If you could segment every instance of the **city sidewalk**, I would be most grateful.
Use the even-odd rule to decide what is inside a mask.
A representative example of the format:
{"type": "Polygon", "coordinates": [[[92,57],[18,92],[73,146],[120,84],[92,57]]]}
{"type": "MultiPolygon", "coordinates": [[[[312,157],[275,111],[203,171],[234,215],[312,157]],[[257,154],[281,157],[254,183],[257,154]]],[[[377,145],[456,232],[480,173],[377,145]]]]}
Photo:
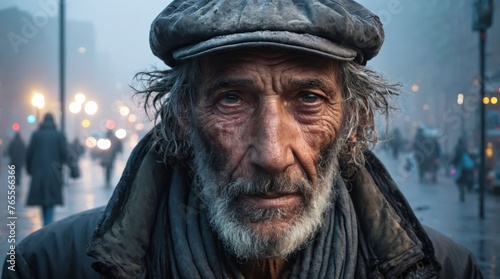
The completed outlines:
{"type": "Polygon", "coordinates": [[[437,184],[422,184],[418,182],[418,175],[415,169],[408,173],[404,169],[405,154],[401,154],[398,160],[392,158],[389,153],[377,150],[376,154],[382,160],[410,204],[416,215],[423,224],[432,227],[463,245],[473,253],[483,273],[484,277],[489,279],[500,278],[500,197],[487,192],[484,196],[484,220],[479,219],[479,193],[475,192],[466,193],[466,202],[460,202],[458,189],[453,180],[440,174],[437,184]]]}
{"type": "MultiPolygon", "coordinates": [[[[475,256],[484,274],[486,279],[500,278],[500,197],[485,193],[485,220],[478,218],[479,212],[478,194],[474,192],[468,194],[464,203],[459,202],[458,190],[451,179],[441,176],[437,184],[420,184],[415,172],[408,173],[404,171],[404,160],[403,156],[398,160],[392,159],[387,153],[376,151],[377,155],[384,163],[422,223],[438,230],[468,248],[475,256]]],[[[104,187],[103,171],[96,161],[92,161],[87,155],[81,162],[82,177],[75,181],[69,180],[64,188],[65,206],[57,207],[55,219],[59,220],[69,215],[106,204],[115,187],[104,187]]],[[[24,207],[30,178],[25,174],[21,185],[17,187],[16,198],[16,243],[32,232],[42,227],[40,209],[36,207],[24,207]]],[[[8,225],[7,212],[7,160],[2,158],[0,176],[1,182],[0,203],[0,218],[8,225]]],[[[0,257],[4,258],[8,250],[9,227],[3,224],[0,228],[0,257]]],[[[127,151],[119,157],[116,163],[113,183],[117,182],[128,157],[127,151]]]]}
{"type": "MultiPolygon", "coordinates": [[[[15,202],[13,215],[18,219],[9,219],[7,192],[8,190],[7,174],[8,164],[8,158],[2,158],[0,174],[0,219],[6,224],[0,225],[0,256],[3,260],[11,244],[15,244],[8,242],[10,236],[18,243],[25,237],[38,229],[42,228],[43,224],[40,207],[26,207],[25,205],[28,193],[30,177],[24,172],[21,180],[21,184],[16,184],[15,202]],[[7,225],[11,221],[15,221],[15,235],[12,236],[13,233],[7,225]]],[[[91,160],[88,152],[80,159],[81,176],[78,180],[66,179],[63,191],[64,206],[56,206],[55,213],[55,221],[60,220],[70,215],[93,208],[106,205],[114,190],[112,186],[105,186],[104,179],[104,171],[97,160],[91,160]]],[[[119,154],[115,164],[114,173],[112,185],[117,183],[124,168],[129,153],[119,154]]]]}

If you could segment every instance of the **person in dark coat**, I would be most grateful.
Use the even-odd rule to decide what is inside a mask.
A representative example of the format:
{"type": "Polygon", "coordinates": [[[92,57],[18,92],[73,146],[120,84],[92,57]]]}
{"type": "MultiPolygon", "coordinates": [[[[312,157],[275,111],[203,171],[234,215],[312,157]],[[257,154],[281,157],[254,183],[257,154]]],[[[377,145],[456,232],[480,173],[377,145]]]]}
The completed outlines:
{"type": "Polygon", "coordinates": [[[474,181],[474,174],[475,164],[470,153],[468,152],[467,148],[467,144],[464,138],[460,137],[458,140],[454,150],[454,157],[451,162],[453,166],[455,166],[457,173],[457,177],[455,181],[459,191],[459,199],[461,202],[465,202],[467,190],[471,191],[473,187],[474,181]]]}
{"type": "Polygon", "coordinates": [[[62,190],[63,182],[63,178],[62,174],[63,166],[67,161],[67,143],[64,135],[57,130],[52,113],[47,113],[44,117],[44,119],[39,128],[33,133],[28,147],[26,160],[27,164],[27,171],[31,178],[30,188],[27,200],[27,206],[39,206],[42,208],[43,224],[47,225],[53,222],[55,205],[63,205],[63,199],[62,190]]]}
{"type": "Polygon", "coordinates": [[[111,185],[111,178],[113,173],[114,165],[117,155],[123,151],[122,141],[116,137],[111,129],[106,132],[106,137],[110,142],[110,147],[107,149],[101,151],[100,158],[100,164],[104,169],[105,183],[106,187],[111,185]]]}
{"type": "Polygon", "coordinates": [[[21,185],[22,172],[24,168],[26,159],[26,145],[19,132],[17,132],[9,145],[8,150],[8,154],[10,158],[10,164],[15,166],[15,177],[16,185],[21,185]]]}
{"type": "Polygon", "coordinates": [[[425,181],[426,169],[426,164],[425,164],[428,153],[429,152],[425,149],[425,145],[424,143],[426,140],[425,132],[423,126],[418,126],[416,132],[415,137],[413,143],[413,153],[415,161],[417,165],[418,170],[419,182],[423,182],[425,181]]]}
{"type": "Polygon", "coordinates": [[[392,151],[392,155],[394,159],[398,159],[401,147],[402,141],[402,136],[400,131],[399,128],[395,128],[392,132],[390,142],[391,147],[392,151]]]}
{"type": "Polygon", "coordinates": [[[68,164],[70,171],[70,177],[74,179],[76,179],[80,177],[81,173],[80,169],[79,164],[80,157],[84,154],[85,150],[83,146],[78,139],[79,138],[75,138],[71,144],[69,144],[68,149],[68,164]]]}
{"type": "Polygon", "coordinates": [[[343,279],[358,278],[449,278],[468,279],[481,278],[481,273],[467,250],[443,235],[423,226],[381,162],[368,148],[376,144],[375,115],[381,110],[388,120],[390,98],[399,94],[399,87],[365,65],[380,49],[384,35],[380,18],[352,0],[323,1],[317,0],[274,1],[216,0],[173,0],[151,25],[150,40],[153,52],[172,68],[142,74],[145,88],[138,89],[146,99],[146,107],[152,108],[158,124],[135,147],[119,182],[107,206],[72,216],[26,237],[17,247],[15,272],[8,261],[3,262],[7,278],[254,278],[343,279]]]}

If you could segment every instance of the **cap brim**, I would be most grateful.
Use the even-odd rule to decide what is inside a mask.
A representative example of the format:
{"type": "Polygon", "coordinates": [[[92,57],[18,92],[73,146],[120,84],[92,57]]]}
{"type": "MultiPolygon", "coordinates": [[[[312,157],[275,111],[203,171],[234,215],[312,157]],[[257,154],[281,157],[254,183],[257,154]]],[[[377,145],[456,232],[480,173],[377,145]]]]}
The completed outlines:
{"type": "Polygon", "coordinates": [[[195,44],[179,48],[173,51],[173,58],[178,61],[189,59],[212,53],[234,50],[245,48],[260,47],[275,47],[307,52],[324,56],[334,59],[346,61],[350,61],[355,59],[357,55],[357,51],[353,49],[320,37],[315,36],[308,34],[301,34],[285,31],[255,31],[257,32],[239,33],[214,37],[208,40],[195,44]]]}

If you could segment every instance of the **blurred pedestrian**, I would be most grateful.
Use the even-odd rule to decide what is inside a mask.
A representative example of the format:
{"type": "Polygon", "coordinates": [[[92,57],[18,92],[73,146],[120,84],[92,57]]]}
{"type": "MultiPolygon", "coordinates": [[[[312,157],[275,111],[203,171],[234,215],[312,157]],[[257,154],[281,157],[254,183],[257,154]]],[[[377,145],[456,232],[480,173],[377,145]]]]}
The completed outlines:
{"type": "Polygon", "coordinates": [[[111,183],[111,178],[113,173],[114,165],[115,160],[118,153],[121,153],[123,148],[121,140],[116,137],[111,129],[107,131],[106,137],[111,143],[110,147],[101,151],[100,158],[100,165],[104,168],[105,174],[105,185],[110,187],[111,183]]]}
{"type": "Polygon", "coordinates": [[[457,177],[455,181],[459,189],[459,200],[464,203],[465,199],[465,194],[466,190],[472,191],[474,180],[474,173],[475,163],[467,149],[467,144],[463,138],[459,138],[459,139],[455,148],[455,155],[451,163],[455,166],[457,174],[456,177],[457,177]]]}
{"type": "Polygon", "coordinates": [[[396,127],[392,132],[390,141],[390,145],[392,150],[392,155],[394,159],[398,159],[402,140],[401,132],[400,132],[399,128],[396,127]]]}
{"type": "Polygon", "coordinates": [[[81,174],[80,172],[79,161],[80,157],[84,154],[85,150],[83,146],[79,141],[78,138],[75,138],[72,143],[68,146],[68,163],[70,171],[70,177],[74,179],[75,179],[79,178],[81,174]]]}
{"type": "Polygon", "coordinates": [[[418,169],[419,181],[420,183],[424,182],[425,178],[425,156],[426,152],[424,144],[425,138],[424,131],[424,127],[420,125],[417,129],[413,143],[413,157],[418,169]]]}
{"type": "Polygon", "coordinates": [[[10,158],[10,165],[15,165],[15,178],[16,184],[18,187],[21,183],[22,172],[25,164],[26,156],[26,145],[19,132],[17,131],[8,147],[8,154],[10,158]]]}
{"type": "Polygon", "coordinates": [[[425,157],[425,182],[437,183],[437,177],[439,172],[438,172],[440,165],[441,150],[438,137],[437,137],[436,133],[432,133],[434,134],[429,135],[428,140],[429,149],[425,157]]]}
{"type": "Polygon", "coordinates": [[[63,184],[62,173],[63,166],[66,162],[67,156],[67,143],[64,135],[56,129],[56,125],[52,114],[47,113],[38,130],[33,133],[27,151],[27,170],[31,177],[31,181],[29,193],[27,201],[27,206],[42,206],[43,220],[44,225],[50,224],[53,220],[55,205],[63,205],[62,188],[63,184]]]}

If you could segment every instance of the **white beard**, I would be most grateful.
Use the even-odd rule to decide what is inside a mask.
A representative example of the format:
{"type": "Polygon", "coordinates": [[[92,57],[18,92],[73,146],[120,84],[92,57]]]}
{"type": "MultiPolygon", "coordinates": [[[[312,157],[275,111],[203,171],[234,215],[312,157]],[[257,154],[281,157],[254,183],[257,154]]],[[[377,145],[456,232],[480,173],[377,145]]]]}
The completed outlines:
{"type": "MultiPolygon", "coordinates": [[[[239,259],[246,260],[269,258],[286,258],[294,252],[302,248],[314,235],[323,223],[324,215],[333,200],[335,181],[339,175],[337,158],[340,148],[339,139],[322,153],[323,161],[318,163],[318,180],[314,185],[304,179],[293,181],[284,174],[276,176],[263,174],[261,179],[251,179],[241,178],[229,183],[225,183],[225,176],[213,166],[214,158],[209,154],[206,142],[200,137],[199,132],[194,131],[190,135],[194,157],[193,161],[197,178],[197,189],[202,200],[207,209],[208,218],[211,226],[228,251],[239,259]],[[264,235],[249,228],[242,219],[242,215],[257,220],[267,220],[283,218],[287,213],[275,208],[271,209],[239,208],[235,201],[241,194],[264,193],[271,189],[276,192],[297,191],[303,193],[303,203],[299,214],[288,226],[284,231],[268,235],[264,235]]],[[[224,161],[220,154],[219,160],[224,161]]]]}

